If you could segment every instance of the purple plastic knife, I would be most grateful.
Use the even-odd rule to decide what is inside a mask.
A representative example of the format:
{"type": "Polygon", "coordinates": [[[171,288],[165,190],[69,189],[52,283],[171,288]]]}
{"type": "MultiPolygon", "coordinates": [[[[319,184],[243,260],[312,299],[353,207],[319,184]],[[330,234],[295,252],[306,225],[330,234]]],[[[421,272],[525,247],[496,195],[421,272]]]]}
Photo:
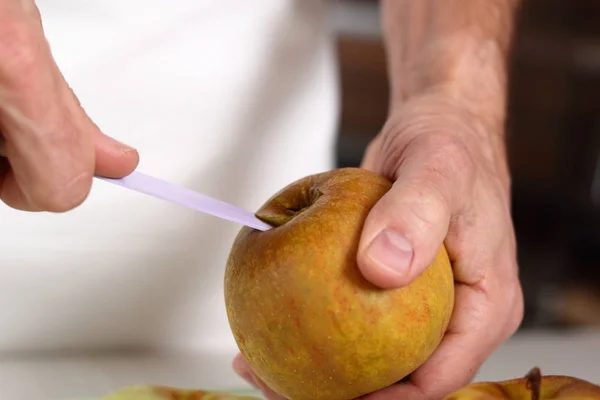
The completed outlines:
{"type": "Polygon", "coordinates": [[[270,225],[260,220],[252,213],[225,202],[176,185],[142,173],[135,171],[126,177],[117,179],[113,178],[95,177],[99,179],[108,182],[148,195],[196,210],[223,219],[250,227],[258,230],[265,231],[272,228],[270,225]]]}

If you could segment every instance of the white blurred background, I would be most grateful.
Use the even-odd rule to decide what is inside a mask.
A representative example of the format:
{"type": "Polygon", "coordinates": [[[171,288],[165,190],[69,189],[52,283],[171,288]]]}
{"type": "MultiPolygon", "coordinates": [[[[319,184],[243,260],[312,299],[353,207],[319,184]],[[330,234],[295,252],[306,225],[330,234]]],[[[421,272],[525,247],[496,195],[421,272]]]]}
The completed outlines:
{"type": "MultiPolygon", "coordinates": [[[[600,217],[599,187],[600,183],[600,63],[600,4],[595,0],[568,2],[560,0],[530,0],[519,22],[515,55],[511,65],[510,109],[508,126],[510,159],[514,182],[513,209],[519,242],[519,258],[527,305],[525,320],[520,331],[487,360],[475,380],[498,380],[523,376],[532,366],[540,366],[544,374],[568,374],[600,383],[600,217]]],[[[115,351],[29,354],[0,354],[0,398],[10,400],[57,400],[95,397],[121,387],[139,383],[222,389],[247,387],[231,370],[230,361],[235,349],[195,354],[191,352],[149,353],[123,349],[115,351]]],[[[358,166],[366,144],[376,134],[384,121],[387,109],[387,70],[381,41],[377,1],[336,1],[330,24],[338,36],[337,55],[341,76],[341,114],[336,146],[337,166],[358,166]]]]}

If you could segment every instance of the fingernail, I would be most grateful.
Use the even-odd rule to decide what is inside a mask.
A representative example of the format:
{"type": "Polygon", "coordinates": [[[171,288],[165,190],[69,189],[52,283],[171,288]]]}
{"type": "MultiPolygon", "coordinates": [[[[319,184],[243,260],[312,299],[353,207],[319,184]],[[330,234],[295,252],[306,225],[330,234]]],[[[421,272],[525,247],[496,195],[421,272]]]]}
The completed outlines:
{"type": "Polygon", "coordinates": [[[127,155],[131,153],[136,153],[137,151],[138,150],[126,144],[118,142],[122,145],[121,150],[123,153],[123,154],[127,155]]]}
{"type": "Polygon", "coordinates": [[[112,139],[117,146],[121,148],[120,149],[124,154],[128,154],[133,152],[137,152],[137,150],[131,146],[115,139],[113,137],[112,139]]]}
{"type": "Polygon", "coordinates": [[[138,151],[134,148],[126,146],[122,147],[122,152],[127,155],[127,154],[135,152],[137,152],[138,151]]]}
{"type": "Polygon", "coordinates": [[[373,241],[368,249],[367,256],[377,264],[381,268],[391,272],[396,275],[402,276],[406,276],[409,271],[413,255],[413,248],[409,241],[401,235],[393,231],[387,229],[380,232],[373,241]]]}

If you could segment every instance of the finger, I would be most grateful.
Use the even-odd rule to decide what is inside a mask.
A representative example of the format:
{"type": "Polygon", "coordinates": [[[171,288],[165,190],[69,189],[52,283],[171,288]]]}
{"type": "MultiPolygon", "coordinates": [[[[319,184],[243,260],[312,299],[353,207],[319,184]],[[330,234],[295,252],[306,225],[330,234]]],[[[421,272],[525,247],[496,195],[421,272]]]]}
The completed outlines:
{"type": "Polygon", "coordinates": [[[121,143],[96,129],[94,132],[93,139],[95,150],[95,174],[101,176],[112,178],[120,178],[128,175],[137,168],[139,161],[139,154],[135,149],[127,145],[121,143]]]}
{"type": "Polygon", "coordinates": [[[88,133],[83,132],[86,128],[85,123],[81,123],[81,116],[74,115],[77,110],[64,110],[65,104],[54,107],[54,115],[48,118],[31,119],[17,112],[3,119],[3,130],[6,136],[6,154],[10,161],[16,184],[31,204],[48,211],[65,211],[79,205],[87,196],[94,170],[94,149],[88,133]]]}
{"type": "MultiPolygon", "coordinates": [[[[139,163],[139,154],[135,149],[116,140],[102,133],[99,129],[95,129],[93,138],[95,150],[95,157],[96,161],[95,170],[96,175],[114,178],[119,178],[128,175],[133,172],[139,163]]],[[[6,154],[4,137],[0,131],[0,157],[5,157],[6,154]]]]}
{"type": "Polygon", "coordinates": [[[250,384],[261,391],[267,400],[286,400],[285,398],[279,395],[273,391],[259,378],[254,374],[250,368],[241,354],[239,354],[234,358],[233,365],[234,371],[250,384]]]}
{"type": "MultiPolygon", "coordinates": [[[[392,187],[373,208],[366,219],[360,242],[357,261],[362,274],[375,285],[386,288],[400,287],[408,284],[423,272],[426,267],[432,262],[444,240],[453,214],[459,212],[468,189],[468,168],[464,152],[453,142],[427,138],[416,140],[405,149],[400,167],[387,174],[396,179],[392,187]]],[[[377,171],[386,169],[367,164],[366,167],[377,171]]]]}
{"type": "MultiPolygon", "coordinates": [[[[95,136],[96,166],[96,175],[116,178],[128,175],[136,168],[139,161],[139,157],[137,151],[97,131],[95,136]]],[[[13,208],[28,211],[42,211],[42,209],[33,205],[25,196],[11,170],[4,148],[5,143],[3,138],[0,134],[0,197],[4,203],[13,208]]]]}
{"type": "Polygon", "coordinates": [[[250,368],[241,354],[237,354],[233,359],[232,366],[235,372],[242,378],[247,382],[254,387],[258,389],[256,382],[254,381],[254,377],[252,372],[250,368]]]}

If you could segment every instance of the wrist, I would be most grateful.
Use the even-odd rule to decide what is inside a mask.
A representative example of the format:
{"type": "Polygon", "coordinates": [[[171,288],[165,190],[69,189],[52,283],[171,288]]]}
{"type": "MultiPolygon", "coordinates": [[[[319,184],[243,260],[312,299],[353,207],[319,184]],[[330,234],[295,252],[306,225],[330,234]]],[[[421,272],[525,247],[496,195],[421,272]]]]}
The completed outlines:
{"type": "Polygon", "coordinates": [[[457,36],[445,38],[428,44],[411,57],[402,62],[396,64],[391,76],[391,106],[395,108],[415,99],[437,97],[469,112],[490,124],[500,124],[504,122],[507,92],[507,78],[506,57],[499,45],[493,41],[483,41],[467,36],[457,36]]]}
{"type": "Polygon", "coordinates": [[[389,112],[389,121],[404,121],[408,115],[410,120],[419,124],[429,125],[431,121],[435,121],[435,128],[450,131],[461,135],[466,134],[479,140],[487,141],[491,138],[504,139],[505,125],[505,107],[503,102],[499,100],[500,96],[490,96],[494,100],[477,102],[475,98],[458,95],[464,90],[458,82],[450,82],[436,87],[431,86],[414,92],[400,101],[391,102],[389,112]]]}

